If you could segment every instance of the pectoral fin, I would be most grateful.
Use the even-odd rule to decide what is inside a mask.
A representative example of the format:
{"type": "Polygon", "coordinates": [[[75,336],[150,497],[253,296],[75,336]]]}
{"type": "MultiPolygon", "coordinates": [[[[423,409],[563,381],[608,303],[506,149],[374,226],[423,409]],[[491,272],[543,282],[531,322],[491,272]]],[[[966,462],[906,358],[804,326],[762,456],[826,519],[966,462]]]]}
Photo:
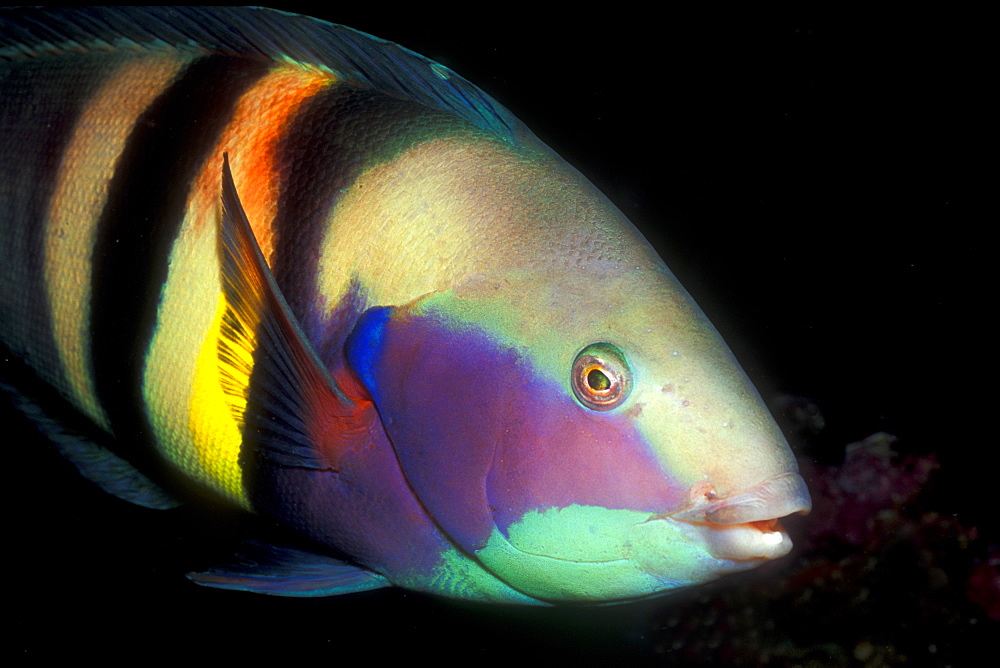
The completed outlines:
{"type": "Polygon", "coordinates": [[[261,252],[239,198],[227,157],[225,155],[222,186],[223,209],[219,238],[224,293],[227,305],[219,348],[220,378],[231,405],[246,434],[253,432],[253,446],[262,458],[277,466],[336,471],[340,453],[357,439],[366,437],[371,410],[344,393],[318,358],[287,304],[261,252]],[[252,374],[254,392],[249,392],[252,374]]]}
{"type": "Polygon", "coordinates": [[[234,563],[211,569],[205,572],[187,574],[191,580],[203,586],[291,597],[315,597],[340,595],[391,586],[388,580],[378,574],[330,557],[290,547],[281,547],[255,542],[247,542],[237,554],[234,563]]]}

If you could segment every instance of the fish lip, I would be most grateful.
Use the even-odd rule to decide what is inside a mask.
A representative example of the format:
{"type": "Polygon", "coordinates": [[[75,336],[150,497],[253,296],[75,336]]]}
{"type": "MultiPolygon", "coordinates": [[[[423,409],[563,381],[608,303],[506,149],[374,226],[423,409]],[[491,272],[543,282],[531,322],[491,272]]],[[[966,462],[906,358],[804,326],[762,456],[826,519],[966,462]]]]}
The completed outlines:
{"type": "Polygon", "coordinates": [[[797,472],[785,472],[771,477],[743,491],[718,499],[714,498],[714,490],[710,484],[700,483],[693,486],[690,495],[691,505],[667,516],[675,520],[692,523],[704,523],[722,525],[739,525],[764,522],[795,514],[808,514],[811,509],[811,499],[804,479],[797,472]]]}
{"type": "Polygon", "coordinates": [[[789,471],[775,475],[749,488],[722,498],[716,498],[714,488],[709,482],[700,482],[692,485],[689,495],[689,505],[679,511],[659,517],[683,523],[702,542],[713,557],[735,563],[752,564],[784,556],[791,550],[792,542],[780,523],[779,518],[798,513],[807,514],[811,508],[811,499],[804,480],[798,473],[789,471]]]}

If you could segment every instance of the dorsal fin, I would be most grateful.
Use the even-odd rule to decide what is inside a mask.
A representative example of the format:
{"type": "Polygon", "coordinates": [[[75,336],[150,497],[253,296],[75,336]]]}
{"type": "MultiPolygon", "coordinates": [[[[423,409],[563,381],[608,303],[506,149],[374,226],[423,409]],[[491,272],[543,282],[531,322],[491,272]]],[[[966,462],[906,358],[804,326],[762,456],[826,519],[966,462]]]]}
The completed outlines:
{"type": "Polygon", "coordinates": [[[155,50],[169,48],[193,52],[237,55],[298,63],[328,69],[347,81],[456,115],[513,143],[523,127],[505,108],[450,69],[392,43],[343,26],[304,16],[260,8],[232,7],[82,7],[74,8],[22,8],[0,10],[0,61],[76,52],[155,50]]]}
{"type": "Polygon", "coordinates": [[[318,358],[284,299],[258,246],[236,190],[226,154],[223,169],[222,196],[223,209],[220,226],[219,239],[224,294],[227,306],[219,346],[219,359],[223,388],[246,433],[252,433],[253,445],[263,458],[277,465],[338,471],[338,458],[343,449],[360,439],[367,438],[372,415],[370,402],[356,401],[344,394],[318,358]]]}

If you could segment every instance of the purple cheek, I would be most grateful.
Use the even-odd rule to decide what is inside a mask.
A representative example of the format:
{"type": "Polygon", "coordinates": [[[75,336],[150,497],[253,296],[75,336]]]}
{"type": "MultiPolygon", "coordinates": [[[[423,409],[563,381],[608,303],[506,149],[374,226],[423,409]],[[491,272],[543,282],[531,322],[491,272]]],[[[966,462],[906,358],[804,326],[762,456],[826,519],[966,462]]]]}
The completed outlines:
{"type": "Polygon", "coordinates": [[[574,505],[582,505],[660,513],[680,507],[686,499],[687,491],[670,480],[624,412],[601,413],[587,409],[558,389],[539,382],[520,399],[525,408],[516,418],[516,426],[500,436],[492,468],[487,481],[488,495],[497,525],[506,536],[508,527],[529,511],[574,505]]]}

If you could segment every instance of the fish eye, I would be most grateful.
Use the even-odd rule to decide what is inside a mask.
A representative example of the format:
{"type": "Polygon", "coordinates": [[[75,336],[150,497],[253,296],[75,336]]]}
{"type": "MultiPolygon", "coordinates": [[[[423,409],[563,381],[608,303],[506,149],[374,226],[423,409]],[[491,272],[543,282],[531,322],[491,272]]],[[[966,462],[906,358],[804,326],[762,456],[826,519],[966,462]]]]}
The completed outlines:
{"type": "Polygon", "coordinates": [[[602,411],[613,409],[626,400],[631,388],[631,372],[622,352],[613,344],[601,342],[588,345],[576,355],[572,370],[572,385],[575,396],[583,405],[593,410],[602,411]]]}

